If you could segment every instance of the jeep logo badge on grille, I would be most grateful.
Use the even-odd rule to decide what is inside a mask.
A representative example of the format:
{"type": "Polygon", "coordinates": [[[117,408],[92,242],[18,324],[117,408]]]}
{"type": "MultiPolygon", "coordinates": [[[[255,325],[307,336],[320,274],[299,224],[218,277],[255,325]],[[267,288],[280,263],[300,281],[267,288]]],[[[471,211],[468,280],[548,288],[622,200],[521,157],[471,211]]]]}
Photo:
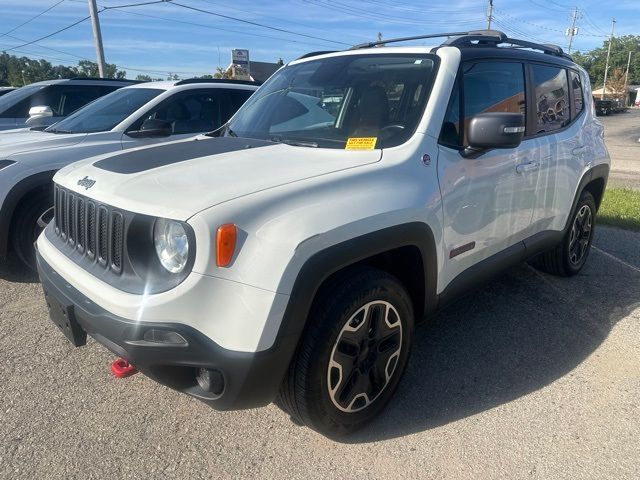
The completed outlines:
{"type": "Polygon", "coordinates": [[[93,186],[96,182],[97,181],[88,178],[88,176],[86,176],[82,179],[78,180],[77,185],[84,187],[87,190],[93,186]]]}

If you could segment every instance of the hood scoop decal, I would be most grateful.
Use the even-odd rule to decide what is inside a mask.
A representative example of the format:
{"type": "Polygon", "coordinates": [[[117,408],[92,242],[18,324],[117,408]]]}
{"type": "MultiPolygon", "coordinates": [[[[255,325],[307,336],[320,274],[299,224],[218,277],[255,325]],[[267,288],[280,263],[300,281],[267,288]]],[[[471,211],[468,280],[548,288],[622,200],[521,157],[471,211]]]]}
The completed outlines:
{"type": "Polygon", "coordinates": [[[220,154],[252,148],[271,146],[277,145],[272,142],[254,139],[229,137],[216,137],[208,139],[202,139],[158,145],[154,147],[120,153],[111,156],[98,161],[92,165],[106,171],[122,174],[133,174],[177,163],[195,159],[200,157],[220,154]]]}

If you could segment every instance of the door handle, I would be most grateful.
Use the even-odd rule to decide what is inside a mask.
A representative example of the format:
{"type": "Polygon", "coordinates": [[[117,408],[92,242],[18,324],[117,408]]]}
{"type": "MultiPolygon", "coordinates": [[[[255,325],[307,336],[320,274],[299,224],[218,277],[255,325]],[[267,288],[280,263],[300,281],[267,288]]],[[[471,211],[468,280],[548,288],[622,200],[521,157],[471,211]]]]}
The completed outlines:
{"type": "Polygon", "coordinates": [[[516,166],[516,171],[518,174],[522,174],[528,172],[536,170],[541,166],[538,162],[527,162],[529,163],[520,164],[516,166]]]}

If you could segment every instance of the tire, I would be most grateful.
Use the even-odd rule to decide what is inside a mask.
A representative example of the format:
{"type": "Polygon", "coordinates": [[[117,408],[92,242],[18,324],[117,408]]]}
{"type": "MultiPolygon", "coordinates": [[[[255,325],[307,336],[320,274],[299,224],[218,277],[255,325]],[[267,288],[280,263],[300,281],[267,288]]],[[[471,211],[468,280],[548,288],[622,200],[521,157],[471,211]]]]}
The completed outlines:
{"type": "Polygon", "coordinates": [[[337,438],[361,428],[381,412],[393,395],[405,370],[413,338],[414,315],[410,297],[403,285],[392,276],[382,271],[367,267],[352,270],[336,279],[319,293],[310,312],[305,333],[283,383],[276,403],[291,416],[294,422],[307,426],[329,437],[337,438]]]}
{"type": "Polygon", "coordinates": [[[594,232],[595,225],[596,207],[594,198],[590,192],[583,191],[580,197],[575,210],[572,214],[568,230],[560,244],[539,256],[532,264],[537,268],[553,275],[569,277],[578,274],[584,266],[589,254],[594,232]]]}
{"type": "Polygon", "coordinates": [[[36,271],[36,263],[34,243],[48,222],[53,216],[52,192],[46,190],[41,190],[29,194],[27,198],[22,201],[14,213],[12,226],[10,234],[13,248],[21,262],[32,271],[36,271]]]}

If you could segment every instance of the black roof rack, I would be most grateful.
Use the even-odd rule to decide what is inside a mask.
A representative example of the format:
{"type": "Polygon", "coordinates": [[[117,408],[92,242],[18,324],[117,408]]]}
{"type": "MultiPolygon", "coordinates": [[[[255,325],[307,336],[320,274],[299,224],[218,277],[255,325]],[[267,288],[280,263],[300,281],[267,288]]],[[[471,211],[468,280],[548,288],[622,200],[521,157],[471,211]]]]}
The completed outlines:
{"type": "Polygon", "coordinates": [[[298,60],[310,57],[322,55],[327,54],[334,53],[337,51],[335,50],[328,50],[324,51],[315,51],[307,53],[297,58],[296,60],[298,60]]]}
{"type": "Polygon", "coordinates": [[[572,60],[559,46],[550,44],[540,44],[524,40],[510,38],[503,32],[495,30],[477,30],[475,31],[442,33],[390,39],[360,44],[352,47],[351,49],[357,49],[370,48],[386,44],[424,39],[435,38],[450,37],[440,45],[445,46],[469,47],[478,45],[485,46],[497,46],[501,44],[507,44],[522,48],[527,48],[542,51],[543,53],[557,56],[572,60]]]}
{"type": "Polygon", "coordinates": [[[192,84],[197,83],[211,83],[215,84],[220,83],[228,83],[235,84],[244,85],[261,86],[262,82],[246,80],[230,79],[213,79],[193,78],[178,81],[174,84],[175,86],[192,84]]]}

